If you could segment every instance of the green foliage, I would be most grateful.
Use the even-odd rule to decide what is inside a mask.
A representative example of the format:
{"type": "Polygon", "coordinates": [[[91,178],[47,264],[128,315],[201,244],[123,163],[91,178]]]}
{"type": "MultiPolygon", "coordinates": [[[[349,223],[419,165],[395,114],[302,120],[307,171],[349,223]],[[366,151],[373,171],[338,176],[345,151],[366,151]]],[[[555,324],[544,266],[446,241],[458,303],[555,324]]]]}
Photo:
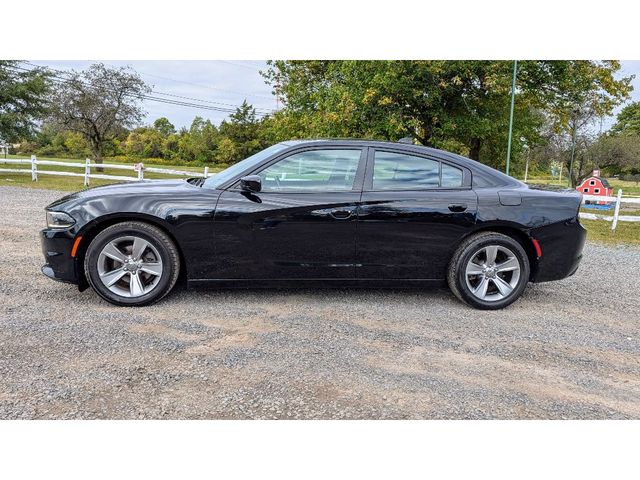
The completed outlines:
{"type": "MultiPolygon", "coordinates": [[[[364,137],[395,140],[411,134],[423,145],[449,148],[494,166],[500,166],[505,156],[512,70],[511,61],[271,61],[269,70],[264,73],[267,82],[274,86],[274,92],[283,98],[285,109],[272,120],[271,137],[279,137],[278,130],[294,137],[364,137]]],[[[576,105],[585,105],[599,115],[607,114],[630,94],[630,77],[616,80],[614,74],[621,68],[617,62],[571,61],[525,61],[520,63],[514,131],[514,154],[518,154],[524,144],[533,145],[539,142],[539,130],[549,117],[556,131],[567,127],[570,115],[576,105]]]]}
{"type": "Polygon", "coordinates": [[[153,128],[157,131],[164,137],[168,137],[168,136],[176,133],[175,127],[170,122],[166,117],[162,117],[154,120],[153,128]]]}
{"type": "Polygon", "coordinates": [[[218,161],[226,163],[233,163],[238,156],[238,154],[235,143],[231,139],[224,137],[220,142],[218,146],[218,161]]]}
{"type": "Polygon", "coordinates": [[[178,157],[188,160],[195,160],[201,162],[213,162],[215,159],[215,154],[220,135],[216,126],[212,124],[209,120],[205,120],[200,117],[196,117],[193,121],[189,129],[181,131],[177,144],[177,148],[176,153],[178,157]]]}
{"type": "Polygon", "coordinates": [[[617,174],[623,172],[631,172],[640,171],[640,136],[636,135],[623,136],[603,136],[600,138],[589,147],[589,153],[592,159],[592,164],[602,169],[606,169],[611,173],[617,174]]]}
{"type": "Polygon", "coordinates": [[[165,139],[159,131],[153,128],[143,127],[135,129],[129,133],[126,141],[124,150],[126,154],[132,157],[143,158],[164,157],[164,145],[165,139]]]}
{"type": "Polygon", "coordinates": [[[616,123],[613,126],[610,131],[612,135],[631,135],[640,136],[640,102],[634,102],[625,106],[618,115],[616,123]]]}
{"type": "Polygon", "coordinates": [[[18,153],[25,154],[35,154],[41,156],[51,156],[65,158],[85,158],[90,155],[90,150],[86,141],[82,135],[78,133],[58,128],[54,125],[45,123],[38,132],[34,135],[30,141],[23,141],[18,149],[18,153]]]}
{"type": "Polygon", "coordinates": [[[547,112],[556,131],[569,130],[571,119],[577,109],[583,113],[588,112],[591,116],[600,117],[611,115],[613,109],[627,99],[633,88],[631,84],[634,76],[615,78],[621,67],[619,61],[565,60],[567,61],[522,61],[517,83],[533,105],[547,112]]]}
{"type": "Polygon", "coordinates": [[[244,100],[241,106],[236,109],[236,112],[231,115],[229,121],[223,121],[220,126],[220,133],[224,139],[229,140],[233,145],[233,149],[227,141],[226,143],[223,161],[234,162],[247,157],[265,148],[267,145],[260,137],[260,130],[261,124],[257,121],[256,116],[255,109],[244,100]]]}
{"type": "Polygon", "coordinates": [[[28,71],[20,70],[18,62],[0,60],[0,141],[14,142],[31,137],[36,128],[36,121],[44,116],[47,111],[47,97],[50,87],[47,74],[39,68],[28,71]]]}

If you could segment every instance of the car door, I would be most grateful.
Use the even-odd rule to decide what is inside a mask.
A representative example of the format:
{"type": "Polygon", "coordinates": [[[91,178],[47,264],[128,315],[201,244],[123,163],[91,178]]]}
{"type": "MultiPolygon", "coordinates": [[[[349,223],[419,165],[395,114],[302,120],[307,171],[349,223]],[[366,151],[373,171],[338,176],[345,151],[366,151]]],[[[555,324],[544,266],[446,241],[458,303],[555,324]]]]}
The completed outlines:
{"type": "Polygon", "coordinates": [[[477,196],[471,188],[471,174],[469,170],[450,162],[430,156],[400,150],[371,148],[369,152],[363,193],[358,211],[357,242],[357,279],[440,279],[445,278],[447,264],[461,238],[474,226],[477,208],[477,196]]]}
{"type": "Polygon", "coordinates": [[[360,198],[366,158],[361,147],[336,146],[338,147],[308,148],[285,154],[252,172],[261,177],[262,190],[256,194],[242,191],[238,182],[221,194],[215,214],[216,269],[213,274],[217,279],[355,279],[355,248],[356,212],[360,198]]]}

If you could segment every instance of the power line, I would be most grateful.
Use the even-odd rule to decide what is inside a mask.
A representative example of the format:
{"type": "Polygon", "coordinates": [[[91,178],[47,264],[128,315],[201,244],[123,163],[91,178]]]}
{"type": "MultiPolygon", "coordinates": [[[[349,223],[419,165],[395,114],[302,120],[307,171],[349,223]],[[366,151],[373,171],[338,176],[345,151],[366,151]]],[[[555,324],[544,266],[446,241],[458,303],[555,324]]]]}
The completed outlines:
{"type": "MultiPolygon", "coordinates": [[[[231,108],[220,107],[209,105],[205,105],[179,100],[174,100],[167,98],[162,98],[150,95],[129,95],[134,97],[165,104],[195,108],[203,110],[227,113],[235,113],[238,107],[230,104],[225,104],[218,102],[208,101],[194,98],[154,91],[151,92],[157,95],[162,95],[189,100],[226,105],[231,108]]],[[[21,62],[32,66],[68,75],[68,71],[59,70],[48,67],[43,67],[27,62],[21,62]]],[[[50,74],[51,78],[55,79],[56,83],[72,83],[70,79],[50,74]]],[[[254,108],[256,116],[265,116],[272,112],[262,112],[254,108]]],[[[34,69],[29,69],[17,66],[12,66],[15,68],[24,71],[31,71],[34,69]]],[[[80,82],[83,86],[91,86],[85,83],[80,82]]]]}
{"type": "MultiPolygon", "coordinates": [[[[156,91],[154,89],[153,93],[160,95],[189,100],[207,103],[225,106],[236,108],[236,105],[219,102],[215,101],[211,101],[197,98],[172,94],[156,91]]],[[[275,112],[275,110],[258,107],[252,107],[257,111],[255,112],[261,111],[265,114],[269,114],[275,112]]]]}
{"type": "Polygon", "coordinates": [[[198,87],[203,88],[229,93],[242,96],[246,98],[255,98],[274,99],[270,96],[257,94],[249,94],[228,90],[222,89],[208,85],[201,84],[167,77],[148,73],[140,71],[139,72],[141,75],[160,79],[172,81],[177,83],[181,83],[198,87]]]}
{"type": "Polygon", "coordinates": [[[262,67],[237,61],[220,60],[216,60],[214,61],[228,64],[259,72],[262,67]]]}
{"type": "MultiPolygon", "coordinates": [[[[163,103],[201,108],[201,109],[227,113],[231,113],[235,112],[235,109],[216,107],[205,105],[200,105],[193,103],[185,102],[174,100],[155,97],[148,95],[143,94],[139,95],[127,95],[133,97],[163,103]]],[[[69,79],[53,75],[49,75],[53,82],[59,84],[63,83],[72,84],[73,82],[69,79]]],[[[32,70],[20,67],[13,67],[25,71],[30,71],[32,70]]],[[[91,86],[83,82],[78,82],[84,86],[91,87],[91,86]]],[[[114,90],[110,90],[108,91],[115,92],[114,90]]]]}
{"type": "MultiPolygon", "coordinates": [[[[189,100],[231,107],[235,110],[238,106],[236,105],[220,102],[191,97],[184,96],[153,90],[152,93],[160,95],[189,100]]],[[[56,69],[49,66],[44,67],[28,62],[24,61],[20,62],[37,68],[43,68],[66,75],[70,75],[70,72],[65,70],[56,69]]],[[[269,114],[274,112],[275,110],[266,108],[258,107],[253,107],[256,111],[256,113],[260,112],[264,112],[264,114],[269,114]]]]}

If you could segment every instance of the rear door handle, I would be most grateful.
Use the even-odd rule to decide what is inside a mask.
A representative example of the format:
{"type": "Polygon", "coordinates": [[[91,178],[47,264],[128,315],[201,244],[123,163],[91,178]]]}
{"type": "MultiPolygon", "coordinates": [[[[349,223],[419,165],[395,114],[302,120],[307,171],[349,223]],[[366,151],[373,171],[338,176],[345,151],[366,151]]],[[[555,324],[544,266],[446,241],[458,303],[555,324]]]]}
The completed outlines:
{"type": "Polygon", "coordinates": [[[459,203],[461,204],[455,204],[453,203],[448,205],[448,207],[451,212],[464,212],[467,208],[467,204],[459,203]]]}
{"type": "Polygon", "coordinates": [[[351,218],[355,210],[355,209],[354,209],[337,208],[330,211],[330,215],[334,218],[339,220],[343,220],[351,218]]]}

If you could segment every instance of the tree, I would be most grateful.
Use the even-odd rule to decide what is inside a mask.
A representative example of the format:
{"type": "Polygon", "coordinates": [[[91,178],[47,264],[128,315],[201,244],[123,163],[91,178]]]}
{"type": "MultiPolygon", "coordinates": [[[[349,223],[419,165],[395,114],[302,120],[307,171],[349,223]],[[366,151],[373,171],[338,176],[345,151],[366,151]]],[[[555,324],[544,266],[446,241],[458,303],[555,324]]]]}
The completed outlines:
{"type": "Polygon", "coordinates": [[[227,144],[225,147],[226,162],[240,160],[253,154],[265,147],[260,135],[260,123],[256,118],[256,113],[254,107],[249,104],[244,100],[242,104],[230,117],[229,121],[223,120],[220,126],[220,134],[233,143],[234,147],[232,150],[227,144]],[[233,151],[235,158],[228,155],[233,151]]]}
{"type": "Polygon", "coordinates": [[[66,132],[64,139],[64,144],[69,154],[78,157],[85,157],[89,154],[89,150],[88,145],[84,137],[80,134],[76,132],[66,132]]]}
{"type": "Polygon", "coordinates": [[[219,162],[228,164],[238,160],[238,154],[237,149],[235,143],[230,139],[225,137],[221,139],[221,140],[218,146],[217,159],[219,162]]]}
{"type": "Polygon", "coordinates": [[[151,91],[138,74],[126,67],[116,69],[106,67],[102,64],[98,63],[81,72],[72,71],[68,79],[58,83],[54,90],[54,98],[51,119],[64,128],[82,134],[89,144],[96,163],[101,163],[105,149],[113,146],[113,142],[122,130],[133,127],[142,120],[144,112],[139,104],[145,95],[151,91]]]}
{"type": "Polygon", "coordinates": [[[142,158],[160,158],[164,157],[164,143],[165,139],[161,133],[154,128],[144,127],[132,130],[128,136],[125,145],[125,153],[130,156],[142,158]]]}
{"type": "MultiPolygon", "coordinates": [[[[503,160],[506,147],[512,68],[511,61],[271,61],[269,69],[262,73],[267,82],[277,88],[285,107],[275,123],[301,136],[368,137],[395,140],[408,135],[414,136],[422,145],[448,148],[494,165],[503,160]]],[[[547,115],[553,117],[556,128],[566,128],[572,108],[588,102],[598,114],[606,114],[629,95],[631,78],[615,79],[614,75],[620,68],[619,62],[569,61],[525,61],[520,64],[517,89],[514,153],[518,152],[522,138],[529,144],[535,144],[538,131],[547,115]]]]}
{"type": "Polygon", "coordinates": [[[49,91],[49,76],[43,69],[37,68],[27,70],[21,70],[17,62],[0,60],[0,141],[15,142],[32,135],[36,126],[36,121],[42,118],[47,112],[47,95],[49,91]]]}
{"type": "Polygon", "coordinates": [[[162,136],[167,137],[170,135],[175,134],[176,132],[174,125],[170,123],[170,121],[165,117],[160,117],[154,121],[153,128],[159,132],[162,136]]]}
{"type": "Polygon", "coordinates": [[[613,173],[632,172],[640,172],[640,136],[634,135],[623,135],[619,136],[607,135],[603,135],[589,148],[589,154],[594,165],[600,168],[609,170],[613,173]]]}
{"type": "Polygon", "coordinates": [[[626,100],[633,88],[631,84],[634,76],[615,78],[621,67],[619,61],[598,61],[577,60],[573,61],[522,61],[518,77],[519,87],[528,94],[531,102],[548,113],[553,121],[556,129],[568,129],[575,109],[589,110],[597,117],[611,115],[614,108],[626,100]]]}
{"type": "Polygon", "coordinates": [[[640,135],[640,102],[634,102],[625,106],[617,116],[617,120],[610,130],[610,133],[614,135],[640,135]]]}
{"type": "Polygon", "coordinates": [[[568,123],[569,153],[566,157],[565,163],[570,175],[569,179],[572,187],[576,187],[585,172],[586,163],[590,159],[588,155],[588,150],[594,140],[587,129],[590,124],[592,124],[596,117],[596,111],[588,102],[583,105],[578,106],[572,111],[568,123]]]}
{"type": "Polygon", "coordinates": [[[212,124],[210,120],[205,120],[199,116],[194,118],[189,129],[183,129],[180,133],[177,146],[177,155],[181,158],[188,160],[193,160],[204,163],[213,162],[216,157],[216,151],[220,135],[216,126],[212,124]]]}

